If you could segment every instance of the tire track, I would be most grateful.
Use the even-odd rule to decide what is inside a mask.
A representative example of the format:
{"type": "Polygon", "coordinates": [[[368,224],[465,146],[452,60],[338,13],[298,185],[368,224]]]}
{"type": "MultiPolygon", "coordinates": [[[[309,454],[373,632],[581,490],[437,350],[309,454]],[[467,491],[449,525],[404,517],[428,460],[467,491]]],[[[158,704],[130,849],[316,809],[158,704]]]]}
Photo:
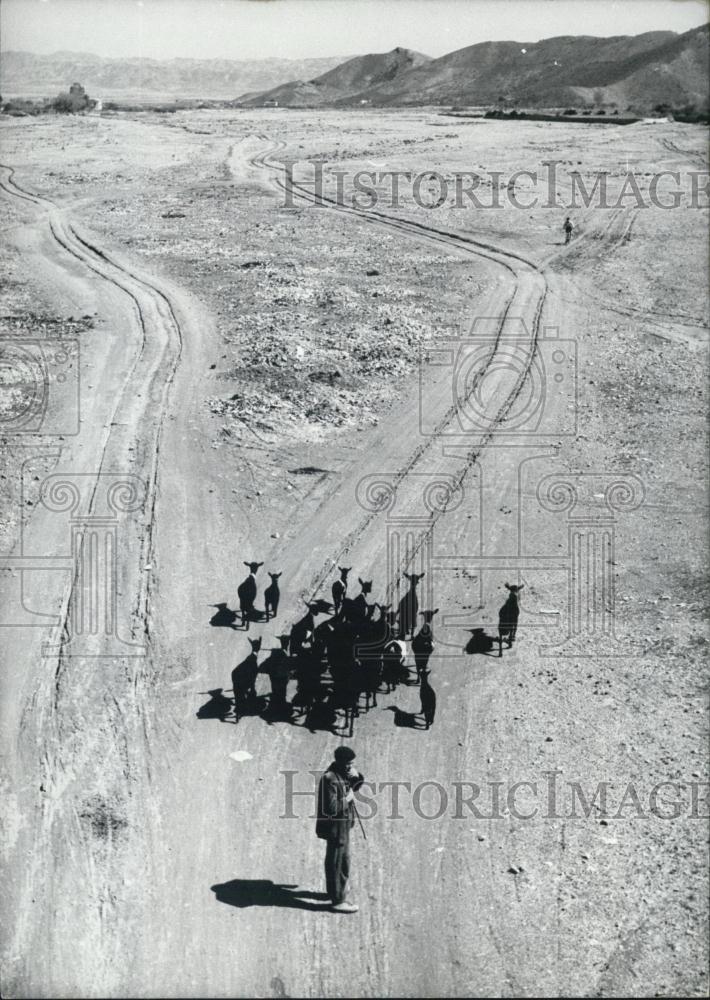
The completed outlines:
{"type": "MultiPolygon", "coordinates": [[[[86,833],[75,802],[92,783],[97,748],[105,752],[104,781],[120,803],[129,803],[140,770],[144,770],[147,790],[151,785],[150,752],[150,671],[153,667],[151,617],[155,571],[155,533],[162,437],[172,386],[183,349],[183,329],[170,297],[159,285],[114,258],[76,227],[53,202],[29,192],[14,180],[14,168],[0,165],[0,186],[5,194],[47,214],[36,217],[60,252],[81,265],[128,299],[135,337],[113,404],[106,410],[106,425],[89,436],[89,456],[80,466],[66,471],[90,474],[90,484],[82,503],[88,503],[87,515],[95,514],[102,477],[124,468],[130,444],[139,463],[130,473],[139,475],[144,490],[138,510],[119,515],[117,530],[130,529],[138,544],[121,544],[116,550],[118,591],[110,596],[124,611],[113,619],[130,622],[130,637],[142,636],[147,656],[114,661],[124,669],[103,679],[102,672],[84,670],[85,659],[68,649],[72,618],[83,597],[82,566],[90,541],[90,526],[81,518],[72,569],[61,594],[57,651],[31,679],[36,688],[22,706],[19,727],[14,737],[19,757],[29,755],[35,759],[47,793],[42,797],[26,878],[33,895],[47,879],[47,873],[60,871],[52,846],[59,830],[64,841],[77,846],[66,854],[63,862],[76,878],[89,880],[92,898],[101,900],[94,933],[99,941],[107,931],[116,901],[114,864],[105,853],[101,839],[86,833]],[[101,705],[106,691],[114,707],[89,720],[80,709],[64,712],[64,702],[94,704],[98,684],[101,705]],[[75,793],[64,795],[70,784],[75,793]]],[[[27,908],[15,927],[16,950],[31,953],[34,943],[27,908]]],[[[103,974],[110,974],[111,956],[103,953],[103,974]]]]}
{"type": "MultiPolygon", "coordinates": [[[[7,171],[7,176],[0,179],[0,187],[8,194],[45,209],[49,212],[49,228],[54,241],[70,256],[129,297],[136,314],[141,338],[140,348],[126,377],[102,443],[96,479],[90,494],[89,513],[94,509],[99,479],[110,457],[111,428],[127,399],[136,395],[134,376],[144,361],[154,333],[152,320],[157,314],[165,342],[165,348],[154,361],[153,368],[146,374],[149,386],[158,375],[167,353],[167,369],[154,431],[147,493],[144,509],[146,513],[146,533],[140,559],[142,565],[153,565],[155,510],[157,496],[160,449],[163,424],[167,410],[169,392],[182,354],[182,330],[173,306],[163,290],[120,263],[79,233],[73,224],[64,220],[62,213],[52,201],[30,193],[15,181],[13,168],[0,164],[0,169],[7,171]]],[[[152,571],[147,580],[142,574],[140,591],[137,595],[134,610],[140,620],[146,641],[150,642],[150,598],[154,577],[152,571]]],[[[63,600],[60,630],[66,643],[80,567],[78,559],[74,575],[63,600]]]]}
{"type": "MultiPolygon", "coordinates": [[[[413,237],[422,242],[432,243],[494,262],[513,275],[515,282],[514,290],[504,303],[498,318],[491,351],[484,365],[472,380],[466,397],[457,399],[438,422],[433,433],[414,450],[407,461],[394,475],[393,487],[395,491],[438,442],[441,434],[471,397],[477,392],[500,348],[506,324],[512,318],[511,311],[518,297],[524,297],[525,286],[533,284],[533,304],[527,306],[529,322],[524,325],[530,336],[527,354],[519,376],[511,391],[494,414],[477,448],[471,452],[455,477],[455,487],[451,495],[461,488],[467,476],[496,431],[502,424],[518,398],[528,378],[537,350],[542,314],[548,291],[547,281],[542,269],[537,264],[521,255],[466,236],[461,236],[414,221],[393,218],[385,213],[348,207],[325,195],[317,195],[295,181],[286,182],[281,163],[272,161],[273,154],[286,146],[282,141],[273,142],[261,134],[259,140],[272,142],[270,148],[248,158],[250,166],[270,172],[272,182],[281,192],[294,194],[311,205],[325,202],[328,208],[366,223],[413,237]]],[[[444,505],[432,514],[428,530],[422,534],[418,545],[399,563],[397,579],[388,583],[395,588],[448,507],[444,505]]],[[[334,559],[337,563],[352,549],[370,525],[379,515],[379,511],[371,511],[364,516],[356,527],[345,538],[334,559]]],[[[310,599],[315,597],[333,570],[330,559],[314,574],[309,585],[310,599]]]]}

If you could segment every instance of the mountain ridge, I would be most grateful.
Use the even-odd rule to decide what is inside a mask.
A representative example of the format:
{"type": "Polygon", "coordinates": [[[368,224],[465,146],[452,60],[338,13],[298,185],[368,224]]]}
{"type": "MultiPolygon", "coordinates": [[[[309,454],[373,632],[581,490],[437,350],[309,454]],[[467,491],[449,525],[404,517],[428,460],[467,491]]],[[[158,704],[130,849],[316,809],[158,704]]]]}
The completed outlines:
{"type": "MultiPolygon", "coordinates": [[[[683,33],[656,31],[633,36],[560,36],[531,43],[512,41],[488,41],[459,49],[440,57],[404,67],[391,78],[367,84],[359,90],[335,94],[332,86],[327,94],[323,85],[315,92],[300,81],[281,85],[278,95],[270,92],[249,95],[248,107],[275,100],[287,107],[333,104],[339,106],[366,104],[380,107],[447,104],[537,107],[566,107],[569,103],[645,112],[660,104],[692,105],[703,111],[708,109],[708,75],[710,71],[708,25],[683,33]]],[[[320,78],[332,81],[338,67],[320,78]]]]}
{"type": "Polygon", "coordinates": [[[75,81],[81,83],[92,97],[108,99],[218,99],[244,106],[320,107],[449,105],[533,108],[596,107],[643,113],[662,105],[675,108],[691,107],[707,113],[710,40],[708,24],[683,33],[657,31],[628,36],[563,35],[530,43],[506,40],[476,43],[435,58],[399,46],[389,52],[342,58],[234,60],[178,57],[166,61],[136,57],[118,59],[64,50],[44,56],[20,51],[3,52],[0,62],[0,90],[4,97],[53,97],[75,81]]]}
{"type": "Polygon", "coordinates": [[[88,53],[64,51],[43,55],[17,50],[8,50],[0,57],[0,93],[5,97],[51,97],[64,90],[73,82],[80,82],[91,96],[99,98],[125,97],[138,94],[149,98],[157,95],[178,98],[208,98],[230,100],[247,91],[258,92],[268,90],[292,75],[314,77],[342,64],[344,60],[338,56],[297,60],[289,60],[272,57],[265,59],[226,60],[222,59],[205,60],[180,57],[167,60],[150,59],[145,57],[110,58],[88,53]]]}

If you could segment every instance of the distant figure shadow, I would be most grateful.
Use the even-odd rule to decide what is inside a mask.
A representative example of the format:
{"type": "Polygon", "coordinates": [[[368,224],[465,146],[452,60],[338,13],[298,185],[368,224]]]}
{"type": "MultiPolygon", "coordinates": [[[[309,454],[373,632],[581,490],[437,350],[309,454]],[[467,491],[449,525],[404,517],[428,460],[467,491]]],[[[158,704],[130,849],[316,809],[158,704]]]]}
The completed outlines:
{"type": "Polygon", "coordinates": [[[229,608],[226,603],[220,603],[210,606],[216,608],[217,610],[210,620],[209,624],[214,627],[224,627],[237,628],[236,623],[237,613],[229,608]]]}
{"type": "Polygon", "coordinates": [[[205,692],[210,696],[210,700],[200,707],[196,714],[199,719],[218,719],[223,722],[230,713],[232,708],[232,700],[224,695],[222,687],[205,692]]]}
{"type": "Polygon", "coordinates": [[[211,889],[215,894],[217,901],[240,908],[255,906],[266,906],[292,908],[321,912],[330,908],[330,902],[326,893],[298,890],[297,885],[277,884],[270,880],[235,879],[225,883],[213,885],[211,889]],[[308,900],[321,900],[320,905],[308,900]]]}
{"type": "Polygon", "coordinates": [[[464,652],[470,655],[478,654],[496,656],[493,651],[495,640],[486,634],[483,628],[471,629],[471,637],[464,648],[464,652]]]}

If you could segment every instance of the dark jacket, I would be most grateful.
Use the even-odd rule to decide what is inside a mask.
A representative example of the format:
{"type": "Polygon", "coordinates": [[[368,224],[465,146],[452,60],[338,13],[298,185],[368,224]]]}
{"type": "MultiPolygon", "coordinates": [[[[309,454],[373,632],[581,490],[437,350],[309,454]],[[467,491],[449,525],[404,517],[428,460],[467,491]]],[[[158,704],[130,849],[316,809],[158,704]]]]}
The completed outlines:
{"type": "Polygon", "coordinates": [[[320,779],[318,795],[318,808],[316,826],[316,836],[340,845],[347,843],[350,830],[354,823],[354,811],[352,803],[346,802],[346,796],[349,789],[358,789],[362,784],[364,779],[360,773],[355,781],[341,776],[334,761],[320,779]]]}

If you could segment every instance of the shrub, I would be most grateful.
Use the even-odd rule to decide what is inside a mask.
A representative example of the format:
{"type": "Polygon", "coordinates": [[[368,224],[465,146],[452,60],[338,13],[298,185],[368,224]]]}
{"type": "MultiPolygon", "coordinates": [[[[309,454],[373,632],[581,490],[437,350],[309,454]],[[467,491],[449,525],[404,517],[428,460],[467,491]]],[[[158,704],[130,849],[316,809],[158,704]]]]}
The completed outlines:
{"type": "Polygon", "coordinates": [[[82,85],[77,83],[73,83],[68,92],[61,92],[50,105],[57,113],[73,113],[84,110],[92,104],[82,85]]]}

